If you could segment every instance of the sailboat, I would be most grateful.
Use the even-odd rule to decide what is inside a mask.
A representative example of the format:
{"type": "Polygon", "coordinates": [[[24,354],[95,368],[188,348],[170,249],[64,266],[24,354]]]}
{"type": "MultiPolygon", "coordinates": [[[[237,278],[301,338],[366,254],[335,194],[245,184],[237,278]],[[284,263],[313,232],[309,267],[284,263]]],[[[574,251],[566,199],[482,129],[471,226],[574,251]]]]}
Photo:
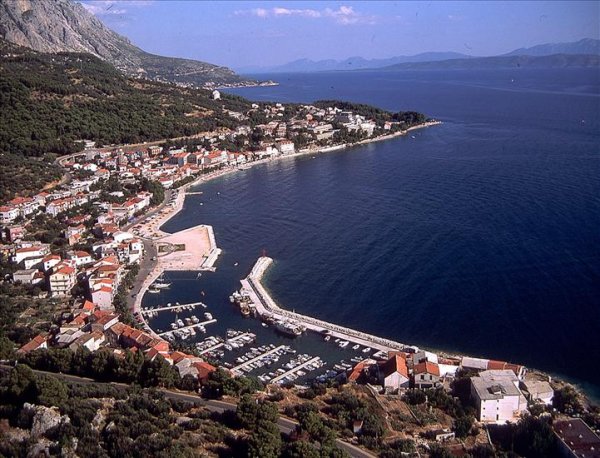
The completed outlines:
{"type": "Polygon", "coordinates": [[[152,285],[153,288],[158,289],[166,289],[170,287],[171,283],[169,283],[165,282],[163,275],[159,276],[152,285]]]}

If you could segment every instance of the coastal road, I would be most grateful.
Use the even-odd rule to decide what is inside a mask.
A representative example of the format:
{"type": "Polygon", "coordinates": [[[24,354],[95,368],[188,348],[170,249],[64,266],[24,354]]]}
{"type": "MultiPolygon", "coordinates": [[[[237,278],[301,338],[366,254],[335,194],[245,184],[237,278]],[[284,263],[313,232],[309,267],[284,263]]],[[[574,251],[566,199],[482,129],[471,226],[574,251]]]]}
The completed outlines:
{"type": "MultiPolygon", "coordinates": [[[[168,399],[177,400],[194,403],[207,409],[213,412],[222,413],[226,411],[234,411],[238,408],[236,403],[217,400],[206,400],[197,395],[190,393],[164,389],[159,389],[168,399]]],[[[69,383],[88,384],[109,385],[125,389],[129,388],[129,385],[115,382],[99,382],[89,378],[67,374],[50,372],[38,370],[33,370],[33,373],[55,377],[69,383]]],[[[336,439],[336,445],[354,458],[373,458],[377,455],[375,455],[340,439],[336,439]]],[[[296,429],[298,423],[291,419],[280,416],[277,422],[280,431],[284,434],[289,434],[296,429]]],[[[13,368],[10,366],[0,365],[0,370],[5,372],[13,368]]]]}

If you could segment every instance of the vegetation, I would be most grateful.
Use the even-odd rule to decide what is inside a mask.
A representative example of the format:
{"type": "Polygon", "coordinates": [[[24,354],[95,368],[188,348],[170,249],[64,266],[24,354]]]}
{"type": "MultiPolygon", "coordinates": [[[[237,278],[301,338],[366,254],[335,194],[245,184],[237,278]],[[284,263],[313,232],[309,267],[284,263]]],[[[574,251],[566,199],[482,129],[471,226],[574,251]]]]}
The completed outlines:
{"type": "Polygon", "coordinates": [[[89,54],[69,53],[49,54],[39,53],[0,40],[0,51],[3,55],[0,67],[0,105],[3,115],[0,119],[0,199],[4,200],[17,193],[37,192],[46,182],[57,180],[61,176],[60,169],[52,163],[56,156],[73,153],[82,148],[81,139],[94,140],[99,145],[140,143],[153,140],[186,136],[223,127],[235,127],[238,123],[221,109],[224,104],[228,110],[243,111],[250,109],[250,104],[242,98],[223,94],[220,101],[213,101],[208,90],[186,89],[156,82],[128,79],[109,64],[89,54]],[[21,177],[18,181],[8,179],[15,176],[21,177]]]}

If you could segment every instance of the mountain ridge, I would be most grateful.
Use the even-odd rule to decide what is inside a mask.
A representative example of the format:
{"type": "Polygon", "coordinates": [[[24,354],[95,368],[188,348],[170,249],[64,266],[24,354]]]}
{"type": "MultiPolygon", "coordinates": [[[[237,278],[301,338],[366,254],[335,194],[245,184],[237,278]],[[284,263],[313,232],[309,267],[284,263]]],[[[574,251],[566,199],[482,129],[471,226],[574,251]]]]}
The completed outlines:
{"type": "Polygon", "coordinates": [[[71,0],[15,0],[0,2],[0,37],[12,43],[45,53],[70,52],[85,52],[96,56],[110,63],[128,76],[143,77],[159,81],[199,86],[242,84],[249,81],[241,77],[228,68],[190,59],[161,56],[149,53],[136,46],[127,38],[115,32],[106,26],[82,5],[71,0]]]}
{"type": "MultiPolygon", "coordinates": [[[[322,71],[339,71],[377,69],[382,69],[394,66],[403,66],[407,68],[418,67],[441,67],[450,65],[438,63],[454,60],[460,60],[454,64],[461,64],[466,67],[472,67],[478,65],[473,62],[466,63],[471,60],[521,56],[541,57],[555,55],[586,55],[591,56],[600,55],[600,40],[589,38],[585,38],[574,42],[548,43],[537,45],[527,48],[519,48],[504,54],[493,56],[474,56],[453,52],[427,52],[414,55],[377,59],[366,59],[360,56],[347,58],[343,60],[327,59],[316,61],[304,58],[276,66],[260,67],[241,67],[237,70],[241,73],[274,73],[295,72],[304,73],[322,71]]],[[[561,65],[566,66],[579,65],[584,61],[580,58],[564,58],[561,65]],[[566,62],[571,59],[571,64],[566,62]]],[[[488,65],[491,61],[479,61],[479,65],[488,65]]],[[[523,59],[526,65],[534,63],[527,59],[523,59]]],[[[555,64],[560,63],[555,58],[555,64]]]]}

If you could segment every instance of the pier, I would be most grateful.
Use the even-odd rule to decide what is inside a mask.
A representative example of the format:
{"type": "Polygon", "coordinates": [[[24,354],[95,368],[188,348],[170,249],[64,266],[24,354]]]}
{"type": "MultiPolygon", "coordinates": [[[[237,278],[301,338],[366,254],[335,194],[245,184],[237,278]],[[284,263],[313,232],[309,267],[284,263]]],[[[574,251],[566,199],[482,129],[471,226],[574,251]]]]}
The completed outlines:
{"type": "Polygon", "coordinates": [[[197,306],[203,306],[201,307],[206,308],[205,304],[201,302],[196,302],[194,303],[182,304],[178,304],[156,308],[150,308],[142,309],[141,314],[145,316],[151,314],[155,312],[160,312],[170,310],[175,312],[179,312],[185,310],[189,308],[193,309],[197,306]]]}
{"type": "Polygon", "coordinates": [[[238,374],[242,374],[242,369],[251,364],[264,358],[285,348],[285,345],[281,345],[264,353],[251,359],[236,366],[231,369],[231,371],[238,374]]]}
{"type": "Polygon", "coordinates": [[[176,329],[168,331],[163,332],[159,334],[157,334],[161,337],[167,335],[172,335],[177,331],[193,328],[209,325],[208,324],[216,323],[217,322],[216,318],[211,320],[206,321],[180,327],[176,329]]]}
{"type": "Polygon", "coordinates": [[[245,279],[241,280],[242,287],[247,292],[259,315],[270,315],[279,320],[292,320],[298,322],[310,330],[323,335],[328,335],[378,350],[387,352],[392,351],[399,351],[406,347],[404,344],[345,327],[307,316],[285,310],[279,307],[261,284],[262,277],[273,261],[271,258],[263,256],[258,259],[251,272],[245,279]]]}
{"type": "Polygon", "coordinates": [[[221,342],[214,345],[206,349],[199,352],[200,356],[215,350],[222,347],[228,343],[233,342],[235,343],[239,340],[241,340],[246,337],[251,335],[251,333],[247,332],[228,339],[224,342],[221,342]]]}
{"type": "Polygon", "coordinates": [[[270,384],[274,384],[288,376],[317,361],[320,360],[320,357],[316,356],[301,364],[276,377],[269,381],[270,384]]]}

